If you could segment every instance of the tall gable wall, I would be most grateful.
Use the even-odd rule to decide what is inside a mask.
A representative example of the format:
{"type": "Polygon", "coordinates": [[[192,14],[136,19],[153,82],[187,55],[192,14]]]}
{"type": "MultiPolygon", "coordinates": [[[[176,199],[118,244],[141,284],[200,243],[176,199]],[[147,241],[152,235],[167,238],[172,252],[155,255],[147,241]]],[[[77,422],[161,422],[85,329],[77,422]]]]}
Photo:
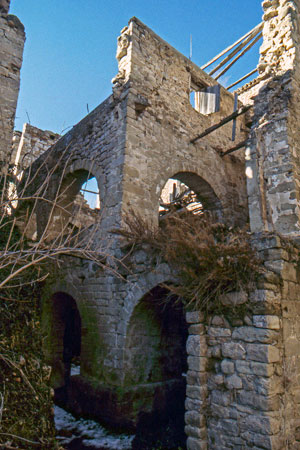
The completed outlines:
{"type": "MultiPolygon", "coordinates": [[[[245,187],[244,162],[240,151],[231,157],[221,157],[220,153],[235,145],[232,141],[232,122],[194,144],[189,143],[192,138],[234,111],[234,99],[232,94],[220,86],[220,111],[209,114],[200,114],[190,103],[190,87],[195,84],[203,88],[219,84],[202,70],[164,41],[151,30],[134,17],[119,37],[117,56],[119,63],[119,72],[114,81],[114,96],[120,95],[127,87],[128,93],[127,133],[123,187],[124,195],[123,204],[124,210],[136,209],[156,224],[160,192],[168,179],[178,172],[188,172],[195,173],[211,186],[222,205],[225,217],[232,223],[241,223],[247,221],[247,209],[245,187]]],[[[243,118],[237,120],[237,130],[236,143],[244,140],[248,133],[243,118]]]]}

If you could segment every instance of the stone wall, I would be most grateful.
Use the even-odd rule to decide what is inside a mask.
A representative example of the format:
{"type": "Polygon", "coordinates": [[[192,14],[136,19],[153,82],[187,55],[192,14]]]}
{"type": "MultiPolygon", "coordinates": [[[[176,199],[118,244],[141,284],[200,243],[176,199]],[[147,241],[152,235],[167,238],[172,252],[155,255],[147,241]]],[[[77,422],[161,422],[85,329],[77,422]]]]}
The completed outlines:
{"type": "MultiPolygon", "coordinates": [[[[234,145],[231,140],[232,132],[232,123],[227,125],[194,144],[189,143],[191,139],[225,116],[233,113],[234,103],[233,95],[220,86],[220,111],[205,115],[198,112],[190,103],[190,87],[195,84],[203,88],[218,84],[211,77],[165,42],[137,19],[133,17],[119,38],[119,48],[117,56],[119,61],[119,74],[114,80],[114,96],[119,96],[128,82],[130,86],[128,96],[126,146],[123,188],[123,209],[127,211],[131,208],[139,211],[151,221],[157,222],[154,212],[158,210],[159,198],[162,188],[168,179],[178,173],[195,173],[202,180],[202,186],[197,193],[205,198],[205,189],[203,185],[207,183],[220,201],[224,215],[229,222],[240,223],[247,218],[244,184],[244,162],[240,152],[231,157],[221,158],[220,153],[234,145]],[[120,48],[126,41],[126,48],[120,52],[120,48]]],[[[245,138],[247,133],[243,118],[237,120],[237,143],[245,138]]]]}
{"type": "Polygon", "coordinates": [[[223,300],[223,314],[208,317],[196,312],[187,314],[187,320],[190,324],[187,346],[189,370],[187,375],[186,430],[188,436],[188,450],[207,448],[219,450],[230,448],[282,449],[296,449],[300,446],[298,430],[299,424],[299,332],[297,323],[299,319],[299,251],[291,246],[289,252],[283,249],[284,243],[276,236],[264,238],[260,236],[254,243],[260,256],[264,258],[264,274],[258,285],[248,293],[238,292],[227,295],[223,300]]]}
{"type": "Polygon", "coordinates": [[[40,156],[59,139],[59,135],[47,130],[42,130],[25,122],[22,132],[16,131],[14,133],[13,144],[10,162],[14,165],[18,166],[19,170],[23,170],[28,167],[40,156]]]}
{"type": "MultiPolygon", "coordinates": [[[[51,183],[49,195],[54,194],[62,173],[80,182],[85,171],[96,176],[101,195],[101,209],[94,233],[93,247],[102,250],[108,245],[107,254],[119,257],[129,270],[116,266],[122,277],[101,269],[90,262],[65,257],[46,282],[43,297],[45,341],[50,363],[55,367],[57,355],[51,351],[51,337],[47,323],[54,295],[59,292],[73,296],[81,317],[82,331],[81,374],[71,379],[69,405],[78,413],[87,412],[116,425],[137,426],[140,413],[155,414],[175,391],[170,379],[165,379],[160,362],[169,341],[162,341],[157,320],[147,320],[143,302],[152,290],[175,279],[169,267],[144,248],[130,252],[111,231],[122,224],[132,208],[154,225],[158,223],[158,207],[161,190],[171,176],[190,186],[210,205],[216,204],[224,221],[231,225],[245,225],[248,215],[242,150],[222,159],[220,153],[233,145],[231,139],[232,125],[228,124],[193,145],[189,142],[197,134],[233,111],[233,96],[221,87],[220,111],[207,115],[201,114],[193,108],[189,99],[191,84],[204,89],[217,83],[134,17],[123,30],[118,40],[119,71],[114,80],[113,94],[64,136],[34,163],[33,169],[48,159],[52,165],[63,155],[61,164],[51,183]],[[142,354],[144,345],[150,355],[142,354]]],[[[291,237],[298,236],[297,124],[297,61],[287,41],[290,31],[296,49],[294,1],[264,2],[265,13],[264,40],[259,68],[259,80],[249,95],[254,103],[251,132],[246,151],[246,174],[253,245],[260,256],[262,272],[257,284],[249,286],[248,292],[236,292],[223,297],[220,312],[204,316],[198,312],[188,313],[185,320],[190,324],[187,345],[186,433],[188,450],[242,448],[272,450],[299,447],[299,366],[298,347],[300,336],[298,328],[299,275],[298,250],[276,235],[277,231],[291,237]],[[273,27],[279,17],[285,23],[282,34],[273,27]]],[[[247,138],[246,118],[239,118],[237,130],[237,142],[247,138]]],[[[48,209],[41,205],[38,220],[41,231],[47,220],[48,209]]],[[[68,198],[69,203],[76,194],[75,190],[68,198]]],[[[180,345],[171,348],[176,354],[180,345]]]]}
{"type": "Polygon", "coordinates": [[[0,33],[1,37],[0,52],[0,102],[1,106],[0,117],[0,161],[8,163],[8,159],[11,151],[11,146],[16,108],[19,91],[20,81],[20,71],[22,63],[23,51],[25,36],[24,27],[17,17],[12,15],[8,15],[9,2],[4,0],[0,3],[0,33]]]}
{"type": "MultiPolygon", "coordinates": [[[[219,205],[225,220],[232,224],[244,224],[247,219],[243,155],[237,155],[221,158],[219,152],[232,145],[231,136],[232,126],[228,125],[196,144],[190,144],[190,139],[210,125],[233,111],[234,97],[221,87],[221,111],[208,115],[203,115],[196,111],[190,103],[189,96],[191,79],[203,87],[217,84],[210,77],[134,18],[119,39],[118,59],[119,63],[119,72],[114,82],[113,95],[93,111],[39,158],[33,166],[34,171],[48,158],[50,163],[54,164],[63,157],[49,189],[49,195],[56,194],[62,173],[79,181],[83,171],[87,171],[97,178],[100,193],[101,207],[94,237],[95,248],[105,250],[104,243],[110,246],[107,253],[121,257],[118,237],[110,234],[112,228],[119,226],[131,207],[153,223],[158,223],[159,194],[169,177],[178,174],[183,182],[195,183],[200,195],[219,205]]],[[[57,289],[70,295],[77,301],[84,304],[83,326],[94,336],[96,349],[93,358],[83,356],[82,375],[95,378],[101,384],[117,385],[124,382],[124,349],[126,345],[127,327],[135,306],[147,292],[166,279],[162,271],[159,276],[141,261],[141,271],[149,281],[143,287],[142,274],[133,276],[132,281],[128,284],[110,274],[95,270],[88,264],[76,268],[69,264],[64,265],[65,270],[56,275],[62,282],[48,282],[52,294],[57,289]],[[90,320],[94,325],[94,331],[90,330],[90,320]],[[133,297],[131,291],[133,285],[136,291],[133,297]],[[151,283],[154,276],[156,283],[151,283]]],[[[38,217],[38,226],[42,231],[47,218],[47,205],[40,205],[38,217]]],[[[238,119],[237,139],[242,139],[245,135],[243,119],[238,119]]],[[[72,200],[74,192],[66,199],[69,205],[72,200]]],[[[53,294],[48,295],[47,303],[53,294]]]]}
{"type": "MultiPolygon", "coordinates": [[[[60,163],[49,189],[49,195],[52,199],[57,193],[55,186],[72,178],[73,182],[73,189],[65,200],[68,205],[72,204],[82,184],[86,180],[85,176],[95,176],[99,187],[101,207],[102,211],[99,216],[99,230],[109,230],[120,223],[120,214],[122,194],[122,178],[124,155],[126,121],[127,109],[126,111],[127,98],[115,99],[111,96],[65,135],[33,165],[33,171],[49,160],[50,164],[60,163]]],[[[49,212],[47,205],[40,205],[41,215],[44,219],[38,225],[42,231],[46,223],[49,212]]],[[[44,168],[41,173],[46,173],[44,168]]]]}
{"type": "Polygon", "coordinates": [[[260,80],[259,89],[255,98],[253,123],[249,143],[246,154],[248,194],[251,229],[255,232],[265,230],[271,231],[275,230],[285,235],[295,236],[299,235],[299,143],[297,138],[299,93],[299,68],[297,52],[299,37],[298,11],[299,5],[297,1],[276,0],[263,2],[264,14],[263,44],[260,50],[261,56],[258,67],[260,80]]]}

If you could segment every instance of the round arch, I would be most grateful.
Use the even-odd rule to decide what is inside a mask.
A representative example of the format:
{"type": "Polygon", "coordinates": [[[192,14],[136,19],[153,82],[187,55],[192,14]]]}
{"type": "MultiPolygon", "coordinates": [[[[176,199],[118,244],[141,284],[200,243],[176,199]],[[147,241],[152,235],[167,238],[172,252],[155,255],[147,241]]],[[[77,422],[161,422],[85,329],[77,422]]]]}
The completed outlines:
{"type": "Polygon", "coordinates": [[[184,417],[185,407],[187,360],[186,345],[188,330],[183,305],[175,297],[167,299],[169,292],[167,287],[157,285],[140,298],[134,308],[127,327],[126,341],[124,351],[124,388],[134,386],[135,390],[140,391],[144,401],[139,403],[137,430],[133,448],[143,448],[147,441],[148,448],[152,448],[149,443],[154,447],[157,441],[161,441],[162,445],[172,442],[175,448],[184,444],[186,437],[184,431],[184,417]]]}
{"type": "Polygon", "coordinates": [[[59,316],[59,311],[55,312],[55,306],[52,299],[59,293],[63,294],[60,298],[63,302],[63,299],[69,297],[73,299],[79,314],[81,321],[80,369],[80,374],[90,374],[92,369],[93,364],[97,350],[97,341],[95,338],[95,330],[97,330],[97,324],[96,317],[90,313],[90,305],[85,296],[82,295],[78,289],[64,281],[59,281],[46,287],[42,296],[42,330],[44,338],[43,341],[43,349],[47,362],[52,368],[51,384],[55,389],[64,385],[64,373],[65,369],[63,359],[63,336],[61,331],[55,334],[56,327],[55,322],[56,312],[59,316]]]}
{"type": "Polygon", "coordinates": [[[66,176],[73,174],[78,171],[83,170],[95,177],[98,185],[99,191],[99,195],[102,202],[105,198],[105,189],[106,185],[104,173],[101,167],[93,161],[86,159],[81,159],[72,162],[67,168],[66,172],[66,176]]]}
{"type": "Polygon", "coordinates": [[[202,211],[209,211],[214,214],[217,221],[223,221],[223,207],[217,195],[209,183],[195,172],[177,172],[170,177],[165,184],[161,192],[168,191],[163,194],[166,196],[170,195],[172,199],[167,200],[167,204],[176,201],[176,197],[179,198],[181,197],[186,198],[185,191],[193,194],[194,199],[189,201],[200,206],[202,211]],[[179,186],[174,185],[175,189],[175,192],[169,192],[171,186],[170,181],[175,181],[179,186]]]}
{"type": "Polygon", "coordinates": [[[127,329],[130,318],[136,306],[139,302],[141,298],[158,285],[165,284],[175,281],[174,276],[172,275],[170,267],[165,263],[163,263],[158,265],[155,271],[146,273],[144,274],[140,274],[138,281],[136,283],[132,283],[132,285],[124,301],[123,315],[123,319],[125,323],[126,329],[127,329]]]}
{"type": "Polygon", "coordinates": [[[50,184],[49,189],[50,198],[55,202],[54,209],[51,203],[41,202],[39,206],[38,235],[41,236],[47,229],[46,238],[48,241],[58,237],[61,234],[65,234],[68,230],[83,230],[97,223],[101,218],[99,212],[105,185],[102,174],[102,170],[91,161],[87,160],[78,160],[66,167],[64,173],[59,175],[55,174],[50,184]],[[84,183],[93,178],[96,182],[95,193],[85,189],[82,190],[84,183]],[[89,202],[83,191],[86,191],[87,195],[94,198],[94,205],[90,206],[89,202]]]}
{"type": "Polygon", "coordinates": [[[204,185],[209,186],[224,208],[225,201],[224,186],[224,179],[226,179],[226,173],[223,166],[219,167],[216,163],[216,167],[207,165],[203,166],[199,163],[197,164],[194,160],[186,160],[175,161],[174,164],[170,164],[164,169],[162,166],[161,170],[154,180],[154,183],[152,188],[155,192],[157,198],[157,202],[159,202],[159,197],[162,190],[168,179],[172,178],[177,174],[193,174],[199,179],[203,180],[204,185]]]}

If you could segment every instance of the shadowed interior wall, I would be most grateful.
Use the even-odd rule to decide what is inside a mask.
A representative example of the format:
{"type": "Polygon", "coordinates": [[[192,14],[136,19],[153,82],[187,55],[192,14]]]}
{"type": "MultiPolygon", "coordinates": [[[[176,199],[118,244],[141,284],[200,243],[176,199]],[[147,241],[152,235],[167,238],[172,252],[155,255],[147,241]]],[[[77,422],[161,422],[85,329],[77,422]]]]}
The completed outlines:
{"type": "Polygon", "coordinates": [[[130,320],[127,338],[125,362],[125,384],[151,383],[176,378],[182,378],[182,373],[186,372],[187,367],[186,356],[186,350],[187,328],[182,308],[179,304],[173,305],[171,299],[169,304],[165,304],[164,301],[169,292],[165,289],[160,287],[156,287],[142,299],[136,307],[130,320]]]}
{"type": "Polygon", "coordinates": [[[53,295],[48,304],[48,309],[47,313],[48,317],[48,326],[45,346],[47,353],[47,359],[52,368],[52,386],[56,388],[64,386],[68,381],[70,374],[70,365],[73,357],[79,357],[81,352],[81,318],[75,301],[70,295],[60,292],[53,295]]]}

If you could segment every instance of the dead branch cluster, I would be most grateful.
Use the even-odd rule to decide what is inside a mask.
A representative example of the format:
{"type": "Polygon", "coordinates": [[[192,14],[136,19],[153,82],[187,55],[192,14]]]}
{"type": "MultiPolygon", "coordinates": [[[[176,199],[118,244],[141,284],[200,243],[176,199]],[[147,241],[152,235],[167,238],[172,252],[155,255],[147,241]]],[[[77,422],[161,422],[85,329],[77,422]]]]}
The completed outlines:
{"type": "MultiPolygon", "coordinates": [[[[0,267],[2,275],[0,279],[0,290],[18,286],[24,283],[22,279],[24,272],[34,267],[37,271],[37,278],[28,282],[41,281],[47,276],[47,271],[43,270],[45,262],[58,262],[61,255],[68,255],[94,261],[98,264],[103,265],[103,259],[106,255],[94,246],[97,223],[93,226],[87,225],[78,226],[79,221],[74,216],[74,197],[68,195],[72,187],[72,182],[66,185],[65,181],[68,167],[70,162],[66,155],[66,151],[61,153],[58,159],[53,164],[53,158],[49,150],[46,155],[23,172],[17,167],[7,165],[0,170],[0,267]],[[37,215],[42,225],[37,229],[37,215]]],[[[77,206],[76,215],[81,216],[83,204],[81,201],[81,206],[77,206]]]]}
{"type": "Polygon", "coordinates": [[[79,184],[74,187],[65,182],[70,162],[65,151],[54,161],[49,151],[25,171],[15,166],[3,165],[0,169],[0,313],[1,317],[0,336],[0,448],[14,449],[59,448],[55,442],[51,407],[53,400],[48,384],[51,369],[43,363],[41,330],[38,304],[40,295],[40,282],[46,278],[52,264],[61,264],[65,255],[92,261],[103,268],[106,254],[95,246],[95,236],[98,230],[98,224],[79,226],[83,202],[76,205],[76,217],[74,217],[73,201],[79,184]],[[42,226],[37,229],[37,216],[42,226]]]}
{"type": "Polygon", "coordinates": [[[131,211],[126,218],[126,225],[120,233],[130,245],[150,244],[147,247],[159,253],[167,263],[171,266],[178,277],[178,284],[169,287],[172,293],[181,298],[187,308],[201,310],[215,307],[221,296],[228,292],[238,290],[245,290],[256,277],[259,269],[259,262],[250,244],[250,234],[243,230],[231,228],[221,223],[216,223],[209,214],[194,214],[186,210],[185,213],[169,215],[167,219],[161,222],[161,227],[150,226],[143,218],[131,211]]]}

